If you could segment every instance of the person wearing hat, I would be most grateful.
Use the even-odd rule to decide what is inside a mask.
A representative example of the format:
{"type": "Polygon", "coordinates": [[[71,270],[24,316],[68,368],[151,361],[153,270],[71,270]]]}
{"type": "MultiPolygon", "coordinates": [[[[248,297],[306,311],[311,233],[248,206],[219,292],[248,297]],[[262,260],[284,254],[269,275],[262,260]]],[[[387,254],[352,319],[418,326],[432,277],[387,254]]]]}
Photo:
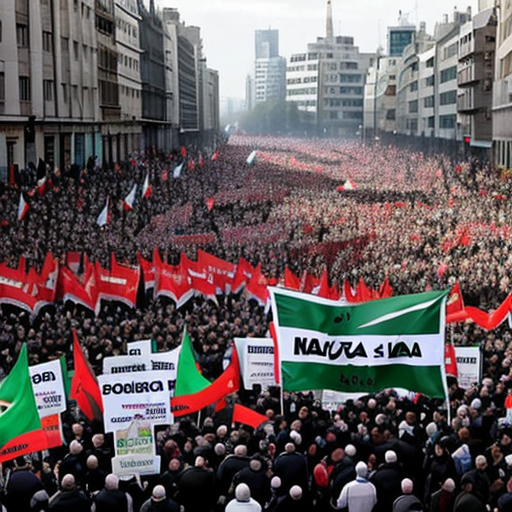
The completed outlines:
{"type": "Polygon", "coordinates": [[[475,460],[475,469],[469,471],[466,475],[469,475],[473,485],[472,493],[476,496],[484,503],[488,503],[490,495],[490,491],[491,483],[487,471],[488,464],[486,457],[482,455],[478,455],[475,460]]]}
{"type": "Polygon", "coordinates": [[[230,501],[225,508],[225,512],[262,512],[262,506],[255,500],[251,497],[251,493],[250,489],[248,485],[244,483],[240,483],[236,486],[235,493],[235,499],[230,501]]]}
{"type": "Polygon", "coordinates": [[[293,485],[289,490],[287,494],[278,498],[275,508],[272,509],[272,512],[311,512],[312,508],[311,502],[307,499],[303,490],[299,485],[293,485]]]}
{"type": "Polygon", "coordinates": [[[401,495],[401,483],[404,476],[402,466],[399,464],[396,452],[392,450],[385,451],[385,463],[379,467],[370,480],[375,486],[377,493],[377,504],[374,512],[387,512],[392,509],[393,502],[401,495]]]}
{"type": "Polygon", "coordinates": [[[456,495],[455,490],[456,487],[453,478],[448,478],[442,485],[440,489],[431,495],[430,501],[430,505],[429,512],[452,512],[453,510],[456,495]]]}
{"type": "Polygon", "coordinates": [[[397,498],[394,502],[392,512],[409,512],[412,510],[421,510],[422,504],[421,502],[413,493],[414,486],[412,480],[404,478],[401,483],[402,495],[397,498]],[[418,505],[421,508],[417,508],[418,505]]]}
{"type": "Polygon", "coordinates": [[[335,508],[340,509],[347,508],[349,512],[372,512],[377,503],[377,494],[375,486],[367,480],[368,468],[366,464],[361,461],[355,467],[356,479],[346,484],[336,502],[335,508]]]}
{"type": "Polygon", "coordinates": [[[347,445],[345,450],[338,448],[331,454],[331,458],[334,464],[334,467],[330,473],[330,484],[333,496],[339,496],[343,488],[347,483],[352,481],[356,478],[355,465],[353,458],[356,454],[354,445],[347,445]],[[334,456],[339,452],[339,457],[334,456]],[[346,450],[353,455],[351,457],[346,450]]]}
{"type": "Polygon", "coordinates": [[[19,510],[25,510],[29,508],[29,503],[33,495],[37,492],[43,489],[43,485],[41,481],[34,473],[30,458],[22,456],[14,459],[14,468],[6,484],[5,495],[2,501],[9,512],[19,510]]]}
{"type": "Polygon", "coordinates": [[[140,512],[180,512],[180,508],[179,504],[171,499],[166,497],[166,491],[163,485],[156,485],[153,489],[152,494],[150,499],[143,503],[140,512]]]}
{"type": "Polygon", "coordinates": [[[217,486],[220,496],[227,497],[234,475],[249,465],[250,460],[247,454],[247,446],[240,444],[234,448],[233,454],[226,457],[220,464],[217,470],[217,486]]]}
{"type": "Polygon", "coordinates": [[[197,456],[195,462],[195,466],[187,469],[181,474],[178,480],[178,493],[176,498],[179,503],[184,506],[185,511],[209,512],[217,501],[219,494],[216,486],[215,475],[208,467],[206,460],[201,456],[197,456]]]}
{"type": "Polygon", "coordinates": [[[461,482],[462,492],[456,497],[454,505],[453,512],[486,512],[486,508],[485,503],[474,494],[474,484],[470,474],[468,472],[462,477],[461,482]]]}

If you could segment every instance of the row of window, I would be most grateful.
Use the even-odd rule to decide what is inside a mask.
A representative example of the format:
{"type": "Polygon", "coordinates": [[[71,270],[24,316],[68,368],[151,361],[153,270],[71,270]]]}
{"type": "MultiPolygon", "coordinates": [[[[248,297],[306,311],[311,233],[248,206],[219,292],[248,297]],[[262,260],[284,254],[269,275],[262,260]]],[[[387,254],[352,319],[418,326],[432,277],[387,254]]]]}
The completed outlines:
{"type": "Polygon", "coordinates": [[[310,76],[312,77],[297,78],[293,78],[287,79],[287,84],[292,85],[292,84],[311,83],[316,83],[317,81],[317,76],[310,76]]]}
{"type": "Polygon", "coordinates": [[[317,93],[317,89],[313,87],[311,88],[307,88],[295,89],[287,90],[287,96],[304,95],[316,95],[317,93]]]}
{"type": "Polygon", "coordinates": [[[363,99],[324,99],[324,107],[363,107],[363,99]]]}
{"type": "Polygon", "coordinates": [[[130,37],[137,38],[138,36],[138,30],[136,26],[127,22],[123,20],[118,20],[117,22],[117,26],[118,30],[123,32],[129,36],[130,37]]]}

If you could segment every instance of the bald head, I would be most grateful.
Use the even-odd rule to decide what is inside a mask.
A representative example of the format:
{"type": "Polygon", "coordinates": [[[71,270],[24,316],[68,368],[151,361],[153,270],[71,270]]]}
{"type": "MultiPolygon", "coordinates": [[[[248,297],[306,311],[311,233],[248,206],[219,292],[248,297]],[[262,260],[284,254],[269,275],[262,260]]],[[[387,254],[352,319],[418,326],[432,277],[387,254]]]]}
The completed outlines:
{"type": "Polygon", "coordinates": [[[110,474],[106,476],[105,481],[105,488],[108,490],[117,490],[119,486],[119,481],[118,477],[114,474],[110,474]]]}
{"type": "Polygon", "coordinates": [[[72,491],[75,487],[75,477],[71,474],[66,474],[62,479],[61,486],[63,491],[72,491]]]}
{"type": "Polygon", "coordinates": [[[247,455],[247,447],[244,445],[237,445],[234,450],[234,455],[238,456],[239,457],[246,457],[247,455]]]}

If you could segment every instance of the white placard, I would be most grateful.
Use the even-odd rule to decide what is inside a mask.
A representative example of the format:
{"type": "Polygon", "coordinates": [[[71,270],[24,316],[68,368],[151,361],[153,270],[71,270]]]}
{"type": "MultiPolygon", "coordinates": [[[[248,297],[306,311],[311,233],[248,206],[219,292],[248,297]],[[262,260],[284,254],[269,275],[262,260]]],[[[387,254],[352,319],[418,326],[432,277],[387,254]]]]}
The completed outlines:
{"type": "Polygon", "coordinates": [[[254,384],[260,384],[263,390],[264,389],[275,385],[274,356],[274,343],[272,338],[235,338],[235,344],[240,362],[240,367],[245,389],[252,389],[254,384]]]}
{"type": "Polygon", "coordinates": [[[103,374],[125,374],[134,372],[155,371],[168,371],[170,380],[176,380],[177,366],[180,347],[167,352],[117,356],[104,358],[103,363],[103,374]]]}
{"type": "Polygon", "coordinates": [[[98,379],[103,400],[105,431],[110,432],[128,428],[134,420],[140,420],[152,424],[170,424],[172,420],[170,404],[170,393],[174,387],[174,380],[170,378],[169,371],[147,371],[145,372],[135,372],[127,374],[119,374],[101,375],[98,379]]]}
{"type": "Polygon", "coordinates": [[[144,340],[131,342],[127,343],[127,355],[136,355],[144,357],[149,357],[152,352],[152,343],[151,339],[147,339],[149,340],[144,340]]]}
{"type": "Polygon", "coordinates": [[[475,383],[480,383],[481,379],[481,370],[482,366],[481,359],[481,352],[479,347],[471,347],[455,346],[455,355],[457,363],[458,381],[459,386],[463,388],[471,387],[475,383]]]}
{"type": "Polygon", "coordinates": [[[66,410],[66,397],[65,393],[60,360],[51,361],[29,367],[34,394],[40,418],[60,413],[66,410]]]}
{"type": "Polygon", "coordinates": [[[119,476],[124,475],[133,475],[137,474],[144,475],[148,475],[159,474],[160,472],[161,456],[143,455],[130,455],[132,456],[116,457],[112,458],[112,467],[113,473],[119,476]]]}

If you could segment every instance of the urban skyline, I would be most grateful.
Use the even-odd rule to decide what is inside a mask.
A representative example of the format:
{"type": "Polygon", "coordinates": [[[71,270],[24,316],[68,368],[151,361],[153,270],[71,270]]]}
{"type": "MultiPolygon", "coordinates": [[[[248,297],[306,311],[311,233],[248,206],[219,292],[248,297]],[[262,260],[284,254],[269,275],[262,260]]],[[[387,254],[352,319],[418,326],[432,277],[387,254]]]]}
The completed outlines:
{"type": "MultiPolygon", "coordinates": [[[[210,66],[219,70],[221,97],[243,98],[245,94],[245,82],[247,74],[252,72],[254,61],[254,31],[271,28],[279,30],[280,54],[288,60],[293,53],[304,51],[308,43],[315,42],[317,37],[325,37],[326,0],[318,0],[313,3],[306,0],[254,0],[242,3],[225,0],[157,0],[157,7],[176,7],[187,24],[200,26],[206,55],[210,66]]],[[[478,9],[479,0],[468,0],[449,5],[445,0],[433,0],[428,3],[410,0],[362,0],[356,4],[332,0],[334,35],[354,36],[355,44],[364,52],[374,53],[380,44],[385,50],[387,46],[387,27],[397,25],[400,10],[414,25],[425,20],[428,33],[433,33],[436,22],[442,22],[444,13],[451,17],[455,7],[464,12],[469,6],[475,14],[478,9]]]]}

